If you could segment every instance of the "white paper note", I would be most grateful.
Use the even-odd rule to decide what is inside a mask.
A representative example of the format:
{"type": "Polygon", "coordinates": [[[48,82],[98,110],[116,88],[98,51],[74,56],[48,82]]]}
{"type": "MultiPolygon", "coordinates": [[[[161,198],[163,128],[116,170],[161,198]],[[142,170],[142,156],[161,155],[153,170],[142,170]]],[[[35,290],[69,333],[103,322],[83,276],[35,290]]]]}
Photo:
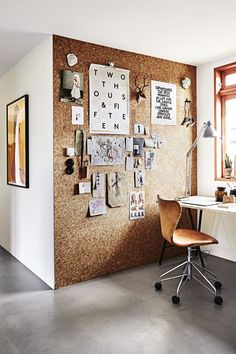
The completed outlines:
{"type": "Polygon", "coordinates": [[[125,138],[126,150],[128,152],[133,152],[133,138],[131,137],[127,137],[125,138]]]}
{"type": "Polygon", "coordinates": [[[72,124],[75,125],[83,125],[84,123],[84,112],[83,107],[77,106],[72,106],[72,124]]]}

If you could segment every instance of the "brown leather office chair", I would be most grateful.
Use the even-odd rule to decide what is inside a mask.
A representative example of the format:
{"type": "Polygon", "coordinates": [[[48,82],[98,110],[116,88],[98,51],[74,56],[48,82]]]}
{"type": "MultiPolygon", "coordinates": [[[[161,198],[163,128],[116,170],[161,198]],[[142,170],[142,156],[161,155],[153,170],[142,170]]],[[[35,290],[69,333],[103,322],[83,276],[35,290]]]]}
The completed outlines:
{"type": "Polygon", "coordinates": [[[176,295],[172,296],[172,302],[176,304],[180,301],[179,295],[184,286],[189,280],[193,279],[195,280],[214,294],[214,301],[217,305],[221,305],[223,302],[223,298],[217,295],[217,289],[221,289],[222,284],[216,280],[216,275],[192,260],[192,251],[194,247],[212,244],[218,244],[217,240],[211,236],[202,232],[190,229],[176,229],[178,223],[182,213],[182,209],[180,203],[174,200],[167,200],[161,199],[158,194],[157,198],[159,206],[160,214],[161,229],[163,237],[171,244],[181,247],[187,247],[188,251],[187,260],[179,265],[166,272],[160,276],[160,281],[155,283],[155,290],[162,290],[162,282],[173,279],[180,278],[176,293],[176,295]],[[181,275],[165,278],[166,275],[174,271],[179,268],[183,268],[183,272],[181,275]],[[214,279],[214,284],[203,274],[201,270],[211,275],[214,279]],[[205,280],[206,284],[202,283],[198,278],[205,280]]]}

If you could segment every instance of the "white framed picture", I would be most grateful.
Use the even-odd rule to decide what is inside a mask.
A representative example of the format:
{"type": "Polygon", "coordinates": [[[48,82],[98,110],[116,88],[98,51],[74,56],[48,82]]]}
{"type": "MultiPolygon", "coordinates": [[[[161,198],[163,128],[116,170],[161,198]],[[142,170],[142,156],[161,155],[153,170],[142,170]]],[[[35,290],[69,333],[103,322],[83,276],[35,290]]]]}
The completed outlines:
{"type": "Polygon", "coordinates": [[[152,80],[151,83],[151,124],[170,125],[176,125],[176,85],[174,84],[152,80]]]}
{"type": "Polygon", "coordinates": [[[89,90],[90,95],[89,106],[90,128],[90,133],[107,134],[116,134],[129,135],[129,95],[130,97],[129,88],[129,70],[114,67],[95,64],[91,64],[89,71],[89,90]]]}

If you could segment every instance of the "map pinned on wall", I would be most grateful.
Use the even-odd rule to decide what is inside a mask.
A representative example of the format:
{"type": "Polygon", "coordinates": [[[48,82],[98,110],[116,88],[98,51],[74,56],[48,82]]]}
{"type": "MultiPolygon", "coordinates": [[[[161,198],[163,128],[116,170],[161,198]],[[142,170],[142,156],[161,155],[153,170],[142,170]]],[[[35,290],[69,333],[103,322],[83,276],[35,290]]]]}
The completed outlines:
{"type": "Polygon", "coordinates": [[[114,67],[95,64],[91,64],[89,71],[89,79],[90,97],[89,101],[90,123],[90,133],[111,134],[119,134],[128,135],[129,133],[129,70],[114,67]]]}
{"type": "Polygon", "coordinates": [[[107,174],[108,192],[108,203],[112,208],[117,207],[125,205],[127,201],[127,190],[126,185],[125,174],[122,172],[116,172],[114,173],[109,173],[107,174]]]}
{"type": "Polygon", "coordinates": [[[91,164],[94,165],[113,165],[124,164],[125,162],[125,139],[123,138],[107,136],[93,136],[91,140],[92,141],[91,164]]]}
{"type": "Polygon", "coordinates": [[[92,174],[92,194],[94,198],[105,198],[105,174],[103,173],[98,172],[92,174]]]}
{"type": "Polygon", "coordinates": [[[151,81],[151,124],[170,125],[176,125],[176,85],[169,83],[162,82],[158,81],[151,81]]]}
{"type": "Polygon", "coordinates": [[[135,191],[130,193],[130,203],[129,201],[130,207],[129,209],[130,213],[130,220],[138,219],[140,218],[144,218],[145,214],[145,195],[144,191],[137,192],[135,191]]]}

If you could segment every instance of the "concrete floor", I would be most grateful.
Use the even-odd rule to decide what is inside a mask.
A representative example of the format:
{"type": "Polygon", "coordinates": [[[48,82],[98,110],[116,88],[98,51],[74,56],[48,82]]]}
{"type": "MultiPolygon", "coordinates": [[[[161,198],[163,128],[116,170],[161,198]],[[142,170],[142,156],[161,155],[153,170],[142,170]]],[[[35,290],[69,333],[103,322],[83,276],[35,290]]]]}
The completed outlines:
{"type": "Polygon", "coordinates": [[[0,248],[0,354],[37,354],[41,353],[60,354],[133,354],[145,353],[156,354],[211,354],[227,354],[236,353],[236,263],[209,256],[206,261],[209,268],[215,271],[223,282],[222,295],[224,299],[224,306],[218,306],[213,303],[211,294],[194,282],[188,284],[182,293],[180,305],[173,305],[170,298],[174,294],[176,281],[169,282],[160,293],[153,291],[153,285],[158,278],[160,271],[165,271],[170,263],[181,261],[183,257],[167,261],[160,267],[156,264],[149,265],[118,273],[105,277],[54,291],[51,290],[33,274],[4,250],[0,248]]]}

